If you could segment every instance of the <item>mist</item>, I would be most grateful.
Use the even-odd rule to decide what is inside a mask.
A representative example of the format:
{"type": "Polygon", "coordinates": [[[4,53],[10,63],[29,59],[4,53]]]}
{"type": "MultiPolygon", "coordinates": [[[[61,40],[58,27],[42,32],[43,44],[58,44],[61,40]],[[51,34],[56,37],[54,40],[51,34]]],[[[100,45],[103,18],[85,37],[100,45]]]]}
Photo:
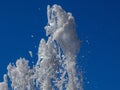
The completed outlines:
{"type": "MultiPolygon", "coordinates": [[[[8,65],[7,70],[8,70],[7,74],[4,75],[4,81],[0,83],[0,90],[83,90],[83,79],[82,74],[80,71],[76,71],[76,58],[80,48],[80,41],[78,37],[77,36],[75,24],[75,20],[71,13],[69,12],[64,11],[61,6],[55,4],[51,7],[49,4],[47,7],[47,16],[48,22],[46,26],[44,28],[46,32],[46,37],[48,37],[48,40],[45,40],[43,37],[40,41],[38,49],[38,58],[37,63],[30,68],[29,64],[29,60],[27,60],[24,58],[19,58],[16,62],[15,64],[11,63],[8,65]],[[10,81],[7,80],[9,79],[10,81]]],[[[30,54],[32,58],[32,53],[30,50],[30,54]]]]}

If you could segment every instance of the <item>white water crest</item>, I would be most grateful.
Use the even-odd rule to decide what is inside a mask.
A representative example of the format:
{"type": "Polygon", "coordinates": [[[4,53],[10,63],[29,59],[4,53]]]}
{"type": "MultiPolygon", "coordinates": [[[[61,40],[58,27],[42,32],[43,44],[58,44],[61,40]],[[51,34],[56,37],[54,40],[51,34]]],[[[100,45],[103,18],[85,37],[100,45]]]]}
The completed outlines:
{"type": "Polygon", "coordinates": [[[5,73],[4,78],[4,82],[1,82],[0,85],[0,90],[83,90],[83,84],[82,86],[83,80],[83,79],[82,75],[80,71],[76,71],[76,56],[79,50],[80,46],[80,42],[78,38],[75,29],[76,29],[75,25],[75,21],[74,18],[71,13],[64,11],[61,6],[55,4],[51,8],[48,4],[47,11],[48,24],[45,26],[46,34],[46,35],[48,38],[47,42],[45,39],[41,39],[40,42],[38,49],[38,58],[37,63],[33,66],[32,70],[28,64],[30,62],[24,58],[21,58],[16,61],[16,64],[12,64],[10,63],[7,68],[8,71],[7,76],[5,73]],[[8,84],[7,78],[11,79],[10,80],[8,84]]]}

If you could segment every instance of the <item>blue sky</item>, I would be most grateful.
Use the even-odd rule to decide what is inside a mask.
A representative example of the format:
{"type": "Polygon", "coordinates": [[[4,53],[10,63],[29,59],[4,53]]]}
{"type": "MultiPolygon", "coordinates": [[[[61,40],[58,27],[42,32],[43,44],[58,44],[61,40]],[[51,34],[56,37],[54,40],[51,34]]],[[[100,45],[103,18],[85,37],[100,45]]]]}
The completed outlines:
{"type": "Polygon", "coordinates": [[[82,67],[85,80],[84,84],[85,90],[120,90],[120,82],[119,84],[120,78],[120,56],[119,52],[120,50],[120,1],[118,0],[75,0],[77,1],[69,0],[0,0],[0,55],[0,81],[2,81],[2,77],[4,73],[8,73],[6,69],[9,62],[14,62],[20,57],[25,57],[25,58],[30,60],[30,64],[32,61],[36,62],[37,58],[37,48],[34,46],[38,46],[40,38],[45,38],[45,34],[44,27],[47,23],[46,8],[48,4],[52,5],[56,3],[57,4],[61,5],[66,11],[72,12],[72,13],[75,18],[76,22],[76,26],[78,35],[82,42],[81,47],[80,53],[77,59],[78,60],[78,64],[82,67]],[[34,58],[30,58],[28,51],[30,50],[33,51],[34,58]],[[31,38],[31,35],[34,35],[34,38],[31,38]],[[89,84],[86,82],[90,82],[89,84]]]}

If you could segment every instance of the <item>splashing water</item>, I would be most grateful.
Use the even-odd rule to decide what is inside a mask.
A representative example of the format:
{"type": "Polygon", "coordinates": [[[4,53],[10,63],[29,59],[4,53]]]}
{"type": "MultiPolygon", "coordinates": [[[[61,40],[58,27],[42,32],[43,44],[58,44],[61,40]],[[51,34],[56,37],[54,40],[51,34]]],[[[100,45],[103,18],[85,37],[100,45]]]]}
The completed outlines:
{"type": "Polygon", "coordinates": [[[48,22],[47,26],[45,26],[46,34],[47,37],[48,35],[48,40],[46,41],[43,39],[41,39],[38,49],[38,60],[35,66],[33,66],[32,70],[28,65],[29,61],[24,58],[22,58],[18,59],[15,65],[13,64],[9,64],[7,68],[8,70],[8,74],[6,75],[4,75],[4,82],[1,82],[0,85],[0,90],[8,90],[8,84],[10,84],[7,80],[7,76],[10,78],[11,82],[11,87],[9,87],[9,89],[18,90],[83,90],[82,84],[83,80],[82,75],[80,72],[79,75],[76,71],[76,55],[79,50],[79,46],[80,46],[79,40],[77,37],[75,29],[75,23],[74,18],[71,13],[68,13],[63,10],[60,5],[53,5],[51,8],[48,4],[47,10],[48,22]]]}

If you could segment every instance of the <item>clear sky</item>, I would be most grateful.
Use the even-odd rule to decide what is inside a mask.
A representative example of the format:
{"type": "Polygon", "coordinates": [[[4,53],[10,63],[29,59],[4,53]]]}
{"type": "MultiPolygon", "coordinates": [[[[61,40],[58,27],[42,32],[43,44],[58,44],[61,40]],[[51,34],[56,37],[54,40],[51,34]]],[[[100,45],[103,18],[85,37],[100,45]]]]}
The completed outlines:
{"type": "Polygon", "coordinates": [[[7,73],[7,69],[6,69],[9,62],[14,62],[20,57],[25,57],[25,58],[30,60],[30,64],[32,61],[36,62],[37,58],[37,48],[35,48],[39,43],[40,38],[45,38],[45,34],[44,27],[47,23],[46,8],[48,4],[52,5],[54,4],[58,4],[62,6],[65,10],[71,12],[75,18],[76,22],[76,26],[78,35],[82,42],[81,47],[80,53],[77,59],[78,61],[79,66],[81,66],[85,80],[84,85],[85,90],[120,90],[120,1],[118,0],[63,0],[0,0],[0,81],[2,81],[2,77],[4,73],[7,73]],[[29,50],[33,52],[33,58],[30,58],[29,51],[29,50]],[[35,36],[33,37],[30,36],[35,36]]]}

